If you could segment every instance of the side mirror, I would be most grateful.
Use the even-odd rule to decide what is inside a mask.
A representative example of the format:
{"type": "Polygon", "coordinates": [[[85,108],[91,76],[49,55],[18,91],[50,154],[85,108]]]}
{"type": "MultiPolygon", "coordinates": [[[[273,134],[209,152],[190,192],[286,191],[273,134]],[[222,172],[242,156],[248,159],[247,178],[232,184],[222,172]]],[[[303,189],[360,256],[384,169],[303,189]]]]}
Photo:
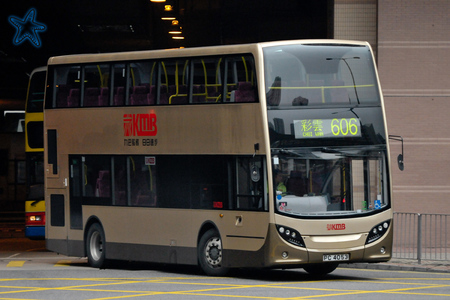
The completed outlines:
{"type": "Polygon", "coordinates": [[[402,150],[401,154],[399,154],[397,158],[398,167],[402,172],[404,169],[404,159],[403,142],[403,138],[400,136],[393,135],[389,135],[389,139],[396,140],[396,141],[400,141],[402,144],[402,150]]]}
{"type": "Polygon", "coordinates": [[[403,156],[402,154],[399,154],[397,158],[398,166],[401,171],[405,170],[404,169],[403,156]]]}

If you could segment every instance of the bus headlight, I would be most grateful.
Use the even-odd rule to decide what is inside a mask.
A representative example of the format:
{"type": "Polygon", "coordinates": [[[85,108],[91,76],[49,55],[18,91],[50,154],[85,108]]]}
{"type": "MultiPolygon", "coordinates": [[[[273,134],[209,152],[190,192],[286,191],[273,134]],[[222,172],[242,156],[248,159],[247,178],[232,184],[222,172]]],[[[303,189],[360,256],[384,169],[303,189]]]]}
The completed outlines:
{"type": "Polygon", "coordinates": [[[304,241],[299,232],[291,228],[285,226],[277,225],[276,226],[279,235],[286,241],[294,245],[302,247],[305,247],[304,241]]]}
{"type": "Polygon", "coordinates": [[[369,232],[368,236],[366,240],[366,245],[374,242],[381,238],[388,230],[388,229],[390,225],[390,220],[387,220],[373,227],[369,232]]]}

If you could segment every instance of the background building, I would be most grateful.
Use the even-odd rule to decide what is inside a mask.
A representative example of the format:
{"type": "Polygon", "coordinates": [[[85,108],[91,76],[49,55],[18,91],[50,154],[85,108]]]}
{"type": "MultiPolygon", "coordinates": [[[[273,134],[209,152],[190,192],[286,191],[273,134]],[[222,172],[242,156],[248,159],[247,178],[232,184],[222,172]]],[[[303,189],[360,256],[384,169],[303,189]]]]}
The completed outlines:
{"type": "MultiPolygon", "coordinates": [[[[389,129],[392,134],[401,134],[404,138],[406,168],[404,173],[394,172],[394,195],[396,202],[395,211],[402,211],[428,213],[450,213],[449,199],[450,191],[450,119],[448,115],[450,111],[450,1],[443,0],[422,1],[418,0],[398,1],[380,0],[379,4],[378,23],[378,59],[380,79],[384,90],[389,129]]],[[[398,142],[392,149],[399,149],[398,142]]]]}
{"type": "Polygon", "coordinates": [[[449,197],[450,191],[450,100],[450,0],[335,0],[333,4],[333,37],[337,39],[367,40],[372,46],[377,59],[379,76],[384,94],[389,132],[393,135],[401,135],[404,139],[405,169],[402,173],[396,166],[396,157],[401,151],[401,143],[391,141],[392,158],[394,209],[399,212],[438,213],[450,213],[449,197]]]}

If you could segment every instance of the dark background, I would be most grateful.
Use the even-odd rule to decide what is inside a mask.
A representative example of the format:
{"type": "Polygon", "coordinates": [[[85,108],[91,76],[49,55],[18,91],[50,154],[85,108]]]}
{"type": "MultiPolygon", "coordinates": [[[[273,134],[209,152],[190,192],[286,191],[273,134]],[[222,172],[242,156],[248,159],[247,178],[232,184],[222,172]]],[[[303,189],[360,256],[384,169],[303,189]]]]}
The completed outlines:
{"type": "Polygon", "coordinates": [[[147,0],[83,0],[79,1],[51,0],[12,0],[0,10],[0,108],[8,103],[24,103],[29,75],[34,68],[45,65],[50,56],[83,53],[96,53],[188,47],[244,43],[291,39],[332,38],[332,0],[191,0],[167,1],[163,3],[154,3],[147,0]],[[27,40],[17,46],[12,43],[17,28],[10,24],[9,17],[14,16],[23,19],[31,7],[36,9],[36,21],[45,24],[48,29],[44,32],[38,32],[42,46],[37,48],[27,40]],[[171,22],[160,20],[166,4],[173,5],[175,14],[182,28],[184,40],[173,40],[168,32],[171,22]]]}

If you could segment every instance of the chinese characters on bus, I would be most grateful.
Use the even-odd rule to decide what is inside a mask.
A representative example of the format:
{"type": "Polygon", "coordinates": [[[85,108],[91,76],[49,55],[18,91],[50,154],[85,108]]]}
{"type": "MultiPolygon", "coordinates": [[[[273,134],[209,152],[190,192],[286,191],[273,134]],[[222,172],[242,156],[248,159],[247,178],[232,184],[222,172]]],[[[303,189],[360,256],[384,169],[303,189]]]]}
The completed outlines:
{"type": "Polygon", "coordinates": [[[338,119],[336,118],[334,119],[316,119],[294,120],[294,124],[295,138],[299,139],[312,138],[323,138],[346,137],[361,137],[361,130],[360,121],[355,118],[342,118],[338,119]]]}

